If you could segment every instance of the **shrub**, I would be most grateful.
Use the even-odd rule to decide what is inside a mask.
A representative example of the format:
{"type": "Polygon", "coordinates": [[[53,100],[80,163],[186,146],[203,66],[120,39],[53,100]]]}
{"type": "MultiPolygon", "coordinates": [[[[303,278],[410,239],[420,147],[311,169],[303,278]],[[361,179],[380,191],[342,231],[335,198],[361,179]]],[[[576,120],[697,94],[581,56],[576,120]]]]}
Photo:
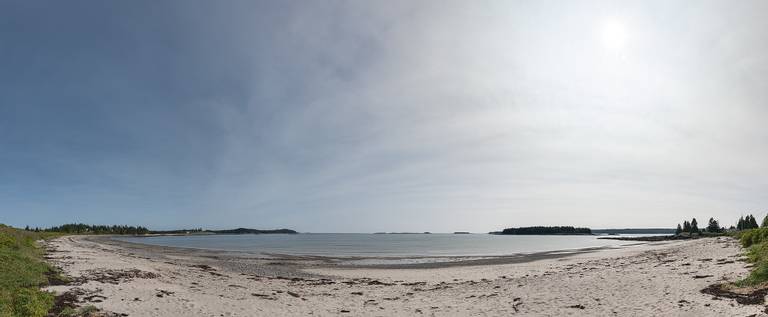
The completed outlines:
{"type": "Polygon", "coordinates": [[[756,244],[762,243],[768,241],[768,228],[760,228],[756,229],[752,229],[744,230],[737,234],[737,236],[741,242],[742,246],[746,248],[756,244]]]}

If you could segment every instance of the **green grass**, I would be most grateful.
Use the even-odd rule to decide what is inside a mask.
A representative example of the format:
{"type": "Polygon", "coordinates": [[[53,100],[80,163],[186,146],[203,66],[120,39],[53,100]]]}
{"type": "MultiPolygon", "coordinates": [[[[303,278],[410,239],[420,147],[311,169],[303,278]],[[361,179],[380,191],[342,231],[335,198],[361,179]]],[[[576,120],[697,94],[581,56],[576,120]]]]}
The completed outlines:
{"type": "Polygon", "coordinates": [[[749,276],[742,280],[735,282],[736,286],[742,287],[757,286],[768,282],[768,228],[759,228],[740,231],[736,235],[743,247],[747,248],[747,257],[749,262],[755,264],[749,276]]]}
{"type": "Polygon", "coordinates": [[[740,231],[737,236],[744,247],[751,247],[749,246],[760,244],[768,241],[768,228],[759,228],[755,229],[752,229],[740,231]]]}
{"type": "Polygon", "coordinates": [[[46,273],[52,272],[52,268],[42,260],[43,251],[37,245],[35,241],[58,236],[54,233],[36,233],[17,229],[0,224],[0,317],[30,317],[45,316],[53,305],[54,295],[40,290],[40,286],[48,284],[46,273]]]}

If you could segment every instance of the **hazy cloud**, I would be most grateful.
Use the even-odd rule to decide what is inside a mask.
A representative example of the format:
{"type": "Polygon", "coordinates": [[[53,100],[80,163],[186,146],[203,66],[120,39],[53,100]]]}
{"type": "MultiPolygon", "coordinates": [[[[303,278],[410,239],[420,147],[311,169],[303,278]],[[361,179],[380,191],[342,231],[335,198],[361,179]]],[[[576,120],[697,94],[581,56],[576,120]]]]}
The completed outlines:
{"type": "Polygon", "coordinates": [[[0,64],[9,71],[0,76],[0,207],[4,221],[19,225],[71,221],[136,223],[159,227],[192,226],[292,227],[304,231],[487,231],[513,225],[570,224],[597,227],[671,226],[687,217],[717,217],[726,223],[749,211],[759,213],[768,200],[768,130],[763,129],[768,63],[765,56],[768,24],[766,3],[710,1],[603,2],[493,1],[259,3],[233,1],[222,3],[180,1],[161,4],[146,2],[92,4],[54,4],[33,8],[23,2],[1,5],[0,64]]]}

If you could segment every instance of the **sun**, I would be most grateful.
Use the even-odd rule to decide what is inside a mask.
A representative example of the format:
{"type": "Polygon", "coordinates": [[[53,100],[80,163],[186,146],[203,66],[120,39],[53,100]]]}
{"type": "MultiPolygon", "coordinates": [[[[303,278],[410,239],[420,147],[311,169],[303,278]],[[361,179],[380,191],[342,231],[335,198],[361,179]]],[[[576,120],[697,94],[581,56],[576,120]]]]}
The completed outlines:
{"type": "Polygon", "coordinates": [[[624,23],[619,19],[612,18],[604,20],[600,28],[600,36],[603,47],[609,50],[616,51],[620,51],[624,49],[626,45],[628,37],[627,31],[624,23]]]}

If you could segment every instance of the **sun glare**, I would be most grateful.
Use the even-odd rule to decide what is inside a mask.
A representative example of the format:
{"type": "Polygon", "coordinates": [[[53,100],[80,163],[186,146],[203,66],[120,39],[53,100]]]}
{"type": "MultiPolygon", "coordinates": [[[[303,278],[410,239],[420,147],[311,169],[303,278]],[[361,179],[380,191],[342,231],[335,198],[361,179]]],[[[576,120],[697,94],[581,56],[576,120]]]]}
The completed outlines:
{"type": "Polygon", "coordinates": [[[624,49],[627,41],[627,32],[624,24],[621,20],[615,19],[608,19],[602,22],[600,32],[602,44],[606,49],[617,51],[624,49]]]}

